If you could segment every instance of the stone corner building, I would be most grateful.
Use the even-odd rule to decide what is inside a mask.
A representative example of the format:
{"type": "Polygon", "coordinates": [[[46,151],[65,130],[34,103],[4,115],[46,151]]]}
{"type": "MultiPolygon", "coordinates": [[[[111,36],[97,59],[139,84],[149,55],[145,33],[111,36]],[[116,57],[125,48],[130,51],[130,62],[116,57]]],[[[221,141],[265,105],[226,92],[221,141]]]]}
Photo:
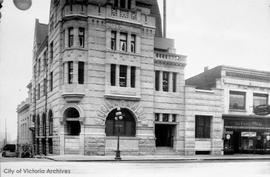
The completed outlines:
{"type": "Polygon", "coordinates": [[[113,154],[116,148],[117,132],[115,117],[116,108],[120,106],[124,118],[120,122],[120,149],[123,154],[135,155],[154,154],[178,154],[193,155],[200,152],[204,153],[221,154],[223,146],[222,137],[222,130],[223,92],[219,89],[208,91],[199,90],[191,86],[185,86],[184,75],[184,70],[186,63],[186,57],[175,53],[174,40],[163,37],[161,26],[161,19],[157,0],[51,0],[49,24],[42,24],[36,19],[34,45],[32,86],[30,90],[30,111],[35,124],[34,135],[36,154],[52,154],[57,155],[70,154],[93,155],[108,155],[113,154]]]}

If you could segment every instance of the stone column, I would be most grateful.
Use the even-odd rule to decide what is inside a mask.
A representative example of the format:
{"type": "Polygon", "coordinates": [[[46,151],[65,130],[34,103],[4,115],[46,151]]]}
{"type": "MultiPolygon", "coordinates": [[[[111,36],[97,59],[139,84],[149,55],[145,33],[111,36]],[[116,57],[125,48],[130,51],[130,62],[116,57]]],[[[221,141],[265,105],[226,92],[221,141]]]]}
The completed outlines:
{"type": "Polygon", "coordinates": [[[140,36],[136,35],[135,42],[135,53],[140,53],[141,51],[140,47],[141,45],[140,44],[141,40],[140,36]]]}
{"type": "Polygon", "coordinates": [[[163,91],[163,71],[160,71],[159,76],[159,91],[163,91]]]}
{"type": "Polygon", "coordinates": [[[127,66],[127,87],[130,88],[131,86],[131,67],[129,66],[127,66]]]}
{"type": "Polygon", "coordinates": [[[110,50],[111,48],[111,31],[108,29],[106,32],[106,50],[110,50]]]}
{"type": "Polygon", "coordinates": [[[119,87],[119,81],[120,69],[120,65],[116,65],[116,72],[115,76],[116,86],[119,87]]]}
{"type": "Polygon", "coordinates": [[[81,124],[81,128],[80,139],[80,155],[84,155],[84,150],[85,146],[84,146],[85,132],[85,128],[83,122],[79,123],[81,124]]]}
{"type": "Polygon", "coordinates": [[[127,36],[127,52],[131,52],[131,33],[128,33],[127,36]]]}

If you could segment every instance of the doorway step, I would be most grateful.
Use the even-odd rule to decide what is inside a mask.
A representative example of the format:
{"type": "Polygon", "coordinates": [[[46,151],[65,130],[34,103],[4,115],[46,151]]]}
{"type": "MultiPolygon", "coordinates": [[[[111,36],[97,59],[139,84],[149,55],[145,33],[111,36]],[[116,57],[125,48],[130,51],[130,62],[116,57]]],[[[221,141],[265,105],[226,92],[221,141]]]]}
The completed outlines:
{"type": "Polygon", "coordinates": [[[176,155],[177,154],[172,147],[156,147],[155,155],[176,155]]]}

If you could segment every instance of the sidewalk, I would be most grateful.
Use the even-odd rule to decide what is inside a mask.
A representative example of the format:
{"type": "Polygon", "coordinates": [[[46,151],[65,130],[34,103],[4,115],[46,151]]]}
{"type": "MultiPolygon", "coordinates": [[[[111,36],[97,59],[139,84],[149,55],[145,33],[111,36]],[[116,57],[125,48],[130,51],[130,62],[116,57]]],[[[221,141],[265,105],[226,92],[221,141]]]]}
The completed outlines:
{"type": "MultiPolygon", "coordinates": [[[[248,154],[242,155],[237,155],[239,154],[235,155],[225,155],[221,156],[203,155],[190,156],[170,155],[161,155],[141,156],[121,156],[122,160],[120,161],[139,161],[137,162],[144,161],[157,161],[155,162],[162,161],[213,161],[219,161],[217,160],[223,161],[230,160],[228,161],[237,160],[269,160],[270,162],[270,155],[246,155],[248,154]]],[[[101,161],[99,162],[106,161],[115,161],[114,156],[93,156],[73,155],[61,155],[57,156],[40,156],[35,158],[44,158],[55,161],[77,162],[88,162],[101,161]]]]}

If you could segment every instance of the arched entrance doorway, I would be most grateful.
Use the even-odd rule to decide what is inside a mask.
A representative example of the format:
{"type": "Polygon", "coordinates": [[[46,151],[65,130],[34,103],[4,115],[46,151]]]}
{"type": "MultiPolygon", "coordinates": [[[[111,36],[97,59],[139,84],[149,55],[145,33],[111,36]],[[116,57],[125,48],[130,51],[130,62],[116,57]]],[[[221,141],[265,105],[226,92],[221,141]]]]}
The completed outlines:
{"type": "Polygon", "coordinates": [[[65,109],[64,113],[63,118],[64,116],[64,123],[65,141],[65,150],[64,148],[65,154],[79,154],[80,152],[80,135],[81,131],[80,116],[79,112],[76,108],[72,107],[65,109]]]}

